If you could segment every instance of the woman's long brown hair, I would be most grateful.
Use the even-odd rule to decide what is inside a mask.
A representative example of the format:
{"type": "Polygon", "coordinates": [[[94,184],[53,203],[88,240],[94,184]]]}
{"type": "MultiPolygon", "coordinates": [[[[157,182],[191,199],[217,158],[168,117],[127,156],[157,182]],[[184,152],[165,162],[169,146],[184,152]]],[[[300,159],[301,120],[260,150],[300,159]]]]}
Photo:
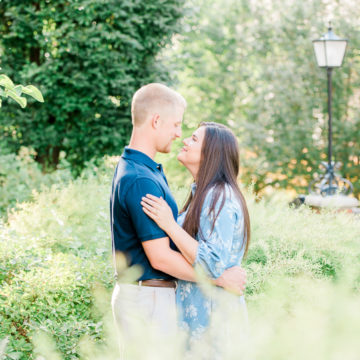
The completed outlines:
{"type": "Polygon", "coordinates": [[[205,134],[201,152],[201,159],[196,181],[196,190],[194,195],[190,194],[181,212],[188,210],[184,222],[183,227],[191,236],[202,235],[199,227],[202,207],[207,194],[210,189],[214,189],[213,197],[211,201],[209,213],[213,212],[214,218],[212,229],[213,230],[218,216],[225,203],[225,185],[228,184],[236,195],[243,211],[244,221],[244,240],[243,247],[245,246],[244,256],[246,256],[248,250],[250,239],[250,219],[245,199],[238,186],[237,179],[239,172],[239,148],[237,140],[235,136],[231,130],[225,126],[214,122],[202,122],[198,127],[205,126],[205,134]],[[215,213],[215,207],[222,194],[221,203],[216,215],[215,213]]]}

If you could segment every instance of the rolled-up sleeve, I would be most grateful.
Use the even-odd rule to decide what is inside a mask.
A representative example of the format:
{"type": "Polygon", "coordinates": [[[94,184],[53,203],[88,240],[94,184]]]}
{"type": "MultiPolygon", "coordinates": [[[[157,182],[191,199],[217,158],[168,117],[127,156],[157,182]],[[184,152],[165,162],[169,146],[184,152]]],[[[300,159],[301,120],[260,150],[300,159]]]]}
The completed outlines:
{"type": "MultiPolygon", "coordinates": [[[[200,264],[212,278],[218,278],[228,268],[229,260],[230,260],[235,227],[238,215],[231,201],[226,200],[216,220],[214,228],[212,230],[214,215],[214,213],[209,214],[209,210],[212,196],[212,190],[207,195],[202,208],[200,223],[201,232],[199,235],[199,244],[194,265],[200,264]]],[[[221,196],[215,207],[215,214],[217,214],[219,210],[221,202],[221,196]]]]}

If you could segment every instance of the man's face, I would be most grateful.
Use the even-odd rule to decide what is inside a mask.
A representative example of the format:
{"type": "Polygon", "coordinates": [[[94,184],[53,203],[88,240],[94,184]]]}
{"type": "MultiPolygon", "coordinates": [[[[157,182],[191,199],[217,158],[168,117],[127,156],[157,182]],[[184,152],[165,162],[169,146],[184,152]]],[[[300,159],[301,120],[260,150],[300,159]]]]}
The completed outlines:
{"type": "Polygon", "coordinates": [[[182,131],[181,129],[184,111],[184,109],[180,108],[175,108],[175,111],[171,112],[170,111],[164,115],[160,119],[160,125],[158,129],[158,147],[157,151],[164,153],[170,153],[171,149],[172,142],[177,138],[181,137],[182,131]]]}

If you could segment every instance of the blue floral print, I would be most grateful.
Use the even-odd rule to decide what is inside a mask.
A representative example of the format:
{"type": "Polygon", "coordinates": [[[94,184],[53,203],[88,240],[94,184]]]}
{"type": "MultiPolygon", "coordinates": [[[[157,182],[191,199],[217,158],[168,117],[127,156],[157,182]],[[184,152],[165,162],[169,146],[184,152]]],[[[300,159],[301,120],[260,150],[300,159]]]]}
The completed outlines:
{"type": "MultiPolygon", "coordinates": [[[[204,201],[201,212],[199,235],[195,238],[199,243],[196,259],[193,266],[201,266],[204,271],[212,278],[218,278],[227,269],[233,266],[241,264],[245,248],[244,244],[244,220],[241,205],[231,187],[227,185],[225,187],[225,202],[217,218],[213,229],[214,212],[209,213],[212,198],[214,193],[213,188],[209,191],[204,201]]],[[[201,335],[209,326],[211,315],[216,307],[216,299],[210,293],[205,295],[201,286],[195,283],[181,280],[179,280],[176,295],[176,299],[179,316],[180,327],[188,331],[191,336],[195,338],[201,335]]],[[[182,226],[186,215],[186,211],[178,216],[178,223],[182,226]]],[[[215,207],[215,214],[218,213],[222,200],[221,195],[215,207]]],[[[243,297],[239,297],[239,306],[245,305],[243,297]]],[[[215,288],[214,292],[224,291],[223,289],[215,288]]],[[[196,190],[195,184],[192,185],[192,192],[196,190]]]]}

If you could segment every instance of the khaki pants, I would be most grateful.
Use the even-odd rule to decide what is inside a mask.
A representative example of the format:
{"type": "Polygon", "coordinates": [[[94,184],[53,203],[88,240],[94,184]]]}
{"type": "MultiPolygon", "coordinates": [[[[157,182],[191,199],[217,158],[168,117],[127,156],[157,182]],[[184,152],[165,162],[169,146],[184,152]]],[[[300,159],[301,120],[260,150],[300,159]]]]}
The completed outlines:
{"type": "Polygon", "coordinates": [[[128,284],[122,284],[116,283],[112,297],[112,306],[113,314],[119,333],[120,350],[123,358],[129,358],[123,355],[133,351],[131,347],[138,347],[141,343],[145,348],[148,340],[148,346],[151,346],[151,341],[155,341],[154,337],[171,337],[176,335],[177,326],[176,313],[175,289],[171,288],[150,287],[128,284]]]}

